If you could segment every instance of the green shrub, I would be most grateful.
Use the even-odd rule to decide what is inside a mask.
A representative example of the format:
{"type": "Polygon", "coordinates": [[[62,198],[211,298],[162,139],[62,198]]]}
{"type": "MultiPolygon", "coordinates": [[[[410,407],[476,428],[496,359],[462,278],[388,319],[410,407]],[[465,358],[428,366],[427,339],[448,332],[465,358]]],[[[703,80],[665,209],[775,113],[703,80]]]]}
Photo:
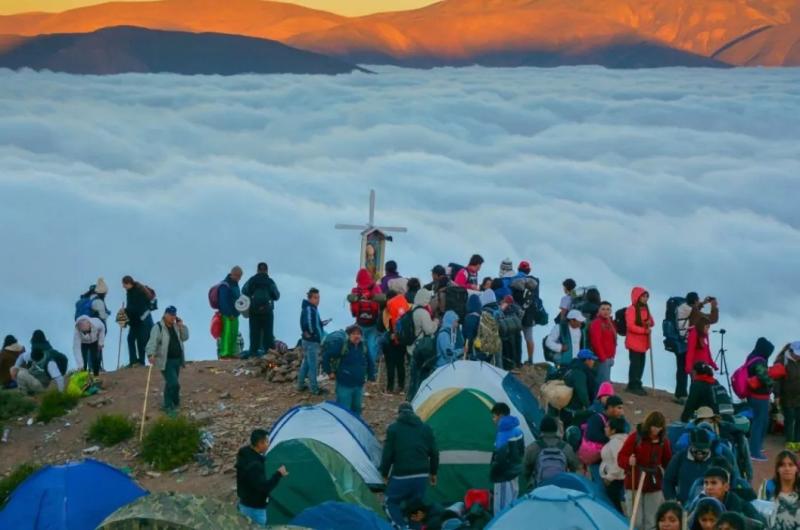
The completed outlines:
{"type": "Polygon", "coordinates": [[[29,476],[33,473],[38,470],[40,466],[27,463],[23,463],[15,468],[10,475],[0,480],[0,509],[4,506],[12,492],[29,476]]]}
{"type": "Polygon", "coordinates": [[[197,424],[183,417],[171,418],[161,416],[149,429],[143,440],[141,454],[144,460],[158,470],[163,471],[170,470],[192,461],[200,446],[201,435],[197,424]]]}
{"type": "Polygon", "coordinates": [[[73,408],[78,404],[79,398],[54,389],[45,393],[42,397],[37,415],[36,420],[46,423],[57,417],[65,415],[67,411],[73,408]]]}
{"type": "Polygon", "coordinates": [[[10,420],[27,414],[33,411],[36,407],[35,401],[26,397],[17,390],[8,390],[4,391],[0,391],[0,421],[10,420]]]}
{"type": "Polygon", "coordinates": [[[88,433],[88,440],[106,446],[112,446],[131,438],[135,432],[135,426],[133,422],[123,415],[104,414],[97,417],[94,422],[90,425],[88,433]]]}

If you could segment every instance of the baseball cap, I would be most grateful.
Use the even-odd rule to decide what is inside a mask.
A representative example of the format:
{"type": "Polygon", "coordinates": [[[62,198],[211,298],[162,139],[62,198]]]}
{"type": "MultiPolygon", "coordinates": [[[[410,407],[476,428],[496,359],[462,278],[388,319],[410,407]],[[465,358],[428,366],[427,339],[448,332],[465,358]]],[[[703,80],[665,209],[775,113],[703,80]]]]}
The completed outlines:
{"type": "Polygon", "coordinates": [[[576,320],[582,323],[586,320],[584,316],[581,311],[575,310],[570,310],[567,314],[567,320],[576,320]]]}
{"type": "Polygon", "coordinates": [[[165,314],[167,314],[175,316],[177,315],[177,311],[176,307],[171,305],[172,306],[168,306],[165,310],[165,314]]]}
{"type": "Polygon", "coordinates": [[[527,261],[521,261],[518,266],[518,270],[523,272],[528,273],[531,271],[531,266],[529,262],[527,261]]]}
{"type": "Polygon", "coordinates": [[[599,359],[598,358],[591,350],[587,349],[583,349],[578,352],[577,358],[581,360],[593,360],[597,361],[599,359]]]}

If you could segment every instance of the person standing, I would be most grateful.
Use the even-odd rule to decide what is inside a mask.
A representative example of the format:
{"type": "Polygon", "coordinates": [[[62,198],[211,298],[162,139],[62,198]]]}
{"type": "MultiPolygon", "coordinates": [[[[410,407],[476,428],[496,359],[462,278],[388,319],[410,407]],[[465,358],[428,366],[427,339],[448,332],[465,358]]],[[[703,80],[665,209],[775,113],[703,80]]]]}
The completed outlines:
{"type": "Polygon", "coordinates": [[[380,470],[387,487],[385,495],[385,507],[391,521],[400,528],[405,527],[403,506],[415,500],[424,500],[428,482],[435,487],[437,483],[437,477],[439,462],[439,453],[432,429],[417,416],[409,403],[405,402],[399,406],[397,420],[388,427],[380,466],[380,470]]]}
{"type": "Polygon", "coordinates": [[[800,450],[800,341],[796,341],[785,346],[777,357],[774,366],[783,366],[784,376],[777,379],[775,387],[775,393],[776,401],[780,407],[785,419],[784,429],[786,448],[790,450],[800,450]]]}
{"type": "Polygon", "coordinates": [[[560,322],[565,318],[572,308],[573,299],[575,296],[575,291],[577,284],[573,278],[567,278],[562,283],[563,290],[564,294],[561,299],[559,305],[559,313],[556,319],[556,323],[560,322]]]}
{"type": "Polygon", "coordinates": [[[222,333],[218,342],[218,358],[231,358],[239,356],[238,338],[239,334],[239,312],[236,308],[235,304],[241,295],[239,282],[244,274],[240,266],[234,266],[224,280],[219,284],[218,299],[219,312],[222,318],[222,333]]]}
{"type": "Polygon", "coordinates": [[[555,357],[556,366],[569,365],[579,350],[588,348],[589,342],[586,331],[585,318],[581,312],[577,310],[570,310],[566,315],[565,319],[560,319],[559,323],[555,324],[545,341],[546,348],[550,350],[555,357]]]}
{"type": "Polygon", "coordinates": [[[436,337],[436,347],[437,353],[436,364],[436,368],[452,363],[462,358],[464,353],[464,341],[461,333],[458,316],[455,311],[449,310],[444,314],[441,325],[436,337]]]}
{"type": "Polygon", "coordinates": [[[767,456],[763,452],[763,441],[766,434],[769,422],[769,406],[773,383],[768,374],[768,360],[774,350],[774,345],[764,337],[759,337],[754,348],[747,358],[747,366],[748,384],[750,392],[747,401],[753,413],[749,443],[751,456],[754,461],[768,461],[767,456]]]}
{"type": "Polygon", "coordinates": [[[494,446],[490,466],[490,479],[494,487],[494,515],[498,514],[511,504],[517,498],[519,491],[518,479],[523,470],[523,458],[525,454],[524,436],[520,426],[519,419],[511,415],[510,407],[505,403],[499,402],[492,407],[492,416],[497,428],[494,446]]]}
{"type": "Polygon", "coordinates": [[[361,334],[373,363],[377,362],[379,350],[378,345],[378,324],[381,312],[380,303],[378,297],[382,297],[381,287],[375,283],[372,276],[367,269],[359,269],[356,278],[356,285],[348,297],[352,316],[356,319],[356,323],[361,327],[361,334]]]}
{"type": "Polygon", "coordinates": [[[25,352],[25,347],[12,335],[7,335],[4,339],[2,349],[0,352],[0,389],[6,389],[13,388],[17,385],[11,377],[11,368],[14,367],[19,356],[25,352]]]}
{"type": "Polygon", "coordinates": [[[380,285],[381,293],[387,294],[390,288],[389,283],[391,280],[402,278],[398,271],[398,266],[396,262],[392,260],[390,260],[385,263],[385,274],[381,280],[380,285]]]}
{"type": "Polygon", "coordinates": [[[719,369],[714,361],[710,349],[709,340],[710,324],[707,318],[702,314],[697,320],[697,325],[690,327],[687,339],[687,350],[684,369],[687,374],[691,374],[693,368],[697,362],[701,362],[709,366],[715,370],[719,369]]]}
{"type": "MultiPolygon", "coordinates": [[[[468,265],[458,271],[454,278],[454,283],[457,285],[469,290],[478,291],[479,289],[479,278],[478,274],[485,260],[479,254],[474,254],[470,259],[468,265]]],[[[443,311],[444,307],[439,309],[443,311]]]]}
{"type": "Polygon", "coordinates": [[[696,411],[702,407],[707,407],[713,410],[714,414],[719,414],[719,407],[715,393],[715,387],[719,384],[714,377],[713,370],[710,366],[702,362],[696,362],[692,372],[692,383],[690,389],[689,395],[685,403],[683,411],[681,415],[681,422],[688,423],[694,416],[696,411]]]}
{"type": "Polygon", "coordinates": [[[11,379],[15,380],[20,392],[27,395],[37,394],[46,391],[52,381],[55,381],[59,391],[63,392],[65,387],[65,376],[67,372],[68,360],[66,356],[52,348],[43,331],[35,330],[31,338],[31,352],[24,352],[18,356],[14,366],[10,370],[11,379]]]}
{"type": "Polygon", "coordinates": [[[151,313],[151,301],[155,294],[144,285],[134,280],[131,276],[127,275],[122,280],[122,285],[126,293],[126,304],[118,316],[117,320],[120,324],[129,326],[127,341],[129,352],[129,367],[145,364],[145,350],[153,325],[153,319],[151,313]]]}
{"type": "Polygon", "coordinates": [[[633,287],[631,294],[631,304],[626,310],[625,315],[627,331],[625,345],[629,352],[629,373],[627,391],[637,395],[643,396],[648,395],[643,387],[642,380],[646,362],[646,355],[651,346],[651,333],[655,322],[648,305],[649,294],[643,287],[633,287]]]}
{"type": "Polygon", "coordinates": [[[177,309],[173,306],[168,306],[165,311],[161,321],[152,328],[151,335],[146,348],[148,362],[160,370],[165,381],[163,405],[162,409],[168,414],[174,414],[180,406],[180,387],[179,378],[180,370],[185,364],[184,342],[189,339],[189,329],[177,315],[177,309]]]}
{"type": "Polygon", "coordinates": [[[605,485],[606,492],[613,505],[620,513],[624,514],[624,484],[625,472],[618,464],[618,455],[627,437],[627,425],[624,417],[611,417],[604,429],[605,435],[609,441],[601,448],[601,462],[598,470],[600,478],[605,485]]]}
{"type": "Polygon", "coordinates": [[[598,358],[598,363],[596,371],[596,380],[598,385],[611,380],[611,371],[613,367],[615,359],[617,344],[617,331],[613,319],[611,302],[603,301],[599,305],[598,315],[589,326],[589,337],[591,349],[598,358]]]}
{"type": "Polygon", "coordinates": [[[100,371],[106,331],[104,323],[98,318],[89,317],[84,315],[77,318],[74,329],[73,354],[79,371],[84,369],[91,372],[94,376],[98,376],[100,371]]]}
{"type": "Polygon", "coordinates": [[[712,465],[712,434],[705,429],[696,429],[690,433],[690,444],[688,448],[674,455],[665,471],[663,490],[666,500],[676,500],[685,506],[691,499],[690,492],[696,481],[703,478],[705,473],[712,465]]]}
{"type": "MultiPolygon", "coordinates": [[[[395,285],[391,286],[387,294],[388,300],[383,315],[384,327],[387,331],[381,339],[383,356],[386,363],[386,393],[390,394],[395,393],[395,383],[397,383],[397,393],[403,393],[405,385],[405,367],[407,348],[400,343],[396,334],[398,321],[404,316],[411,307],[402,288],[402,285],[395,285]]],[[[399,282],[404,281],[400,278],[399,282]]]]}
{"type": "Polygon", "coordinates": [[[527,354],[527,359],[525,364],[532,365],[535,348],[533,329],[536,323],[537,312],[539,307],[539,279],[535,277],[531,276],[531,264],[527,261],[521,261],[517,268],[517,274],[511,278],[510,285],[511,285],[515,302],[523,308],[524,314],[522,321],[523,328],[522,333],[526,344],[527,354]],[[522,289],[513,289],[518,282],[522,287],[522,289]],[[530,286],[535,286],[531,290],[530,286]]]}
{"type": "Polygon", "coordinates": [[[320,291],[313,287],[308,291],[306,300],[303,300],[301,311],[300,323],[302,335],[302,346],[304,357],[298,375],[297,387],[298,391],[302,391],[306,388],[304,379],[308,378],[308,387],[313,395],[319,395],[323,392],[319,388],[317,379],[319,364],[319,356],[322,338],[324,337],[324,325],[319,316],[318,308],[320,301],[320,291]]]}
{"type": "Polygon", "coordinates": [[[798,472],[798,456],[792,451],[787,450],[779,452],[775,460],[774,477],[766,482],[765,487],[766,500],[774,502],[776,508],[769,520],[769,529],[774,530],[797,530],[800,526],[800,476],[798,472]]]}
{"type": "Polygon", "coordinates": [[[375,381],[375,364],[362,339],[361,327],[354,323],[346,329],[347,340],[342,351],[338,355],[334,355],[330,352],[325,352],[323,359],[323,368],[332,380],[336,380],[336,400],[339,405],[352,412],[355,416],[360,416],[362,411],[364,387],[366,380],[375,381]]]}
{"type": "Polygon", "coordinates": [[[255,429],[250,436],[250,445],[239,448],[235,467],[238,503],[238,511],[258,526],[267,527],[267,508],[270,494],[278,485],[281,479],[289,474],[285,466],[281,465],[271,477],[267,479],[265,471],[266,453],[269,447],[268,432],[262,429],[255,429]]]}
{"type": "Polygon", "coordinates": [[[270,277],[267,263],[262,262],[257,265],[257,271],[255,275],[249,278],[242,289],[242,293],[250,298],[249,320],[250,336],[250,355],[261,356],[274,346],[274,303],[280,299],[280,293],[274,280],[270,277]]]}

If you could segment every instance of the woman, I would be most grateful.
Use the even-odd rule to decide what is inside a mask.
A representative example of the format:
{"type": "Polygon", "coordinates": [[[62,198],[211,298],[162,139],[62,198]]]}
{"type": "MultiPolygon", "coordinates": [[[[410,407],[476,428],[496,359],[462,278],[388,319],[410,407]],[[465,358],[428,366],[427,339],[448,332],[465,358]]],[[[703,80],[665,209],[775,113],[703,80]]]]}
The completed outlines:
{"type": "Polygon", "coordinates": [[[701,361],[695,363],[692,372],[692,382],[689,394],[681,416],[681,421],[687,423],[692,420],[696,411],[702,407],[707,407],[712,409],[716,415],[719,413],[714,391],[715,385],[718,384],[713,374],[713,370],[711,366],[701,361]]]}
{"type": "Polygon", "coordinates": [[[751,457],[754,461],[768,461],[767,456],[763,452],[763,440],[766,434],[769,421],[770,396],[772,388],[772,381],[768,374],[768,360],[774,349],[774,345],[764,337],[759,337],[753,351],[747,356],[747,369],[750,394],[747,399],[749,405],[753,413],[750,438],[749,442],[751,457]]]}
{"type": "Polygon", "coordinates": [[[618,456],[618,464],[625,472],[625,491],[626,513],[632,514],[633,501],[641,484],[642,493],[635,523],[637,528],[654,528],[656,523],[656,511],[664,500],[662,489],[663,471],[667,466],[672,456],[671,446],[666,434],[666,418],[661,412],[655,411],[647,415],[643,423],[632,433],[628,436],[618,456]]]}
{"type": "Polygon", "coordinates": [[[777,382],[775,389],[776,400],[779,404],[785,420],[784,429],[786,448],[795,451],[800,450],[800,341],[796,341],[784,347],[775,362],[775,366],[783,366],[785,374],[777,382]]]}
{"type": "Polygon", "coordinates": [[[18,342],[16,338],[12,335],[7,335],[3,342],[2,350],[0,350],[0,389],[15,388],[17,383],[11,377],[10,370],[16,363],[18,357],[25,352],[24,346],[18,342]]]}
{"type": "Polygon", "coordinates": [[[629,352],[629,376],[627,391],[642,396],[647,395],[642,384],[642,378],[645,370],[646,354],[651,347],[651,331],[655,323],[654,319],[648,307],[649,294],[643,287],[633,287],[631,294],[631,305],[626,309],[625,316],[627,331],[625,345],[629,352]]]}
{"type": "Polygon", "coordinates": [[[696,504],[690,518],[689,526],[689,530],[713,530],[719,519],[726,509],[724,505],[718,500],[712,497],[702,497],[696,504]]]}
{"type": "Polygon", "coordinates": [[[768,500],[773,500],[776,504],[776,508],[770,520],[770,530],[797,530],[800,526],[800,477],[798,477],[798,459],[795,453],[788,451],[783,451],[776,457],[774,478],[767,481],[765,485],[765,493],[768,500]]]}
{"type": "Polygon", "coordinates": [[[662,504],[659,508],[656,514],[656,530],[683,530],[683,509],[679,503],[673,501],[669,501],[662,504]]]}
{"type": "Polygon", "coordinates": [[[714,361],[710,350],[709,341],[710,323],[708,318],[702,315],[698,319],[698,325],[690,328],[688,333],[687,342],[687,352],[685,364],[685,370],[687,374],[691,373],[693,368],[698,361],[709,365],[715,370],[719,369],[714,361]]]}

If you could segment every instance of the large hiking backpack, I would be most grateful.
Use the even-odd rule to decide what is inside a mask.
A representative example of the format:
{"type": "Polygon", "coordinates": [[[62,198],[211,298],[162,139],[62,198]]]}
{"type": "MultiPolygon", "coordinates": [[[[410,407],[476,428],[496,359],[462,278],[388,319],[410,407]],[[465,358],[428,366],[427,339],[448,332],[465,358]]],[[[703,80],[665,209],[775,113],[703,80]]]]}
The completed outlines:
{"type": "Polygon", "coordinates": [[[513,279],[510,284],[511,291],[515,302],[525,311],[535,307],[538,296],[538,282],[534,277],[527,276],[513,279]]]}
{"type": "Polygon", "coordinates": [[[677,318],[677,308],[686,302],[685,298],[679,297],[670,297],[666,304],[665,315],[662,323],[663,343],[666,350],[676,354],[682,354],[687,352],[687,343],[686,338],[681,336],[677,318]]]}
{"type": "Polygon", "coordinates": [[[468,295],[468,291],[463,287],[455,285],[450,285],[443,290],[444,296],[444,311],[452,310],[458,315],[460,322],[463,322],[466,315],[468,295]]]}
{"type": "Polygon", "coordinates": [[[458,264],[450,262],[446,268],[447,274],[451,281],[454,281],[457,275],[465,266],[458,264]]]}
{"type": "Polygon", "coordinates": [[[418,368],[420,375],[427,376],[428,371],[432,370],[435,365],[437,357],[436,342],[436,336],[428,335],[424,335],[416,341],[412,357],[414,364],[418,368]]]}
{"type": "Polygon", "coordinates": [[[92,298],[87,296],[88,297],[81,297],[75,304],[75,313],[74,320],[77,320],[81,316],[86,316],[91,317],[96,316],[92,309],[92,298]]]}
{"type": "Polygon", "coordinates": [[[320,349],[323,357],[328,356],[330,359],[330,366],[332,373],[336,373],[347,343],[347,336],[345,330],[337,330],[325,336],[321,343],[320,349]]]}
{"type": "Polygon", "coordinates": [[[502,343],[500,335],[498,322],[491,311],[482,311],[480,317],[477,337],[475,343],[476,349],[485,354],[493,355],[502,352],[502,343]]]}
{"type": "Polygon", "coordinates": [[[220,288],[223,282],[218,282],[211,287],[208,292],[208,298],[210,307],[215,310],[219,310],[219,294],[220,288]]]}
{"type": "Polygon", "coordinates": [[[539,485],[546,481],[551,479],[561,473],[567,472],[568,468],[566,455],[564,451],[567,443],[560,441],[555,447],[546,447],[542,446],[536,461],[536,466],[535,483],[539,485]]]}
{"type": "Polygon", "coordinates": [[[745,399],[749,397],[751,392],[748,381],[749,377],[748,371],[750,366],[762,358],[757,357],[747,361],[741,366],[735,370],[731,377],[732,388],[735,394],[741,399],[745,399]]]}
{"type": "Polygon", "coordinates": [[[498,331],[501,339],[504,340],[510,339],[522,332],[522,320],[521,316],[517,310],[511,309],[506,312],[498,311],[495,316],[498,326],[498,331]]]}
{"type": "Polygon", "coordinates": [[[417,337],[413,319],[413,314],[416,310],[425,308],[417,307],[412,310],[407,311],[398,319],[395,325],[395,335],[400,346],[411,346],[416,341],[417,337]]]}
{"type": "Polygon", "coordinates": [[[621,336],[626,336],[627,332],[626,312],[627,308],[623,307],[615,312],[614,320],[614,324],[616,329],[617,334],[621,336]]]}
{"type": "Polygon", "coordinates": [[[268,310],[272,308],[272,298],[269,286],[265,285],[264,286],[260,286],[255,289],[250,297],[251,301],[250,313],[263,315],[268,312],[268,310]]]}
{"type": "Polygon", "coordinates": [[[725,418],[732,417],[735,413],[731,397],[727,390],[719,382],[713,385],[712,390],[715,403],[716,403],[719,415],[725,418]]]}
{"type": "Polygon", "coordinates": [[[354,307],[354,311],[357,323],[362,326],[373,326],[379,321],[380,304],[371,293],[365,290],[359,290],[359,292],[351,294],[348,298],[350,299],[354,307]]]}
{"type": "Polygon", "coordinates": [[[535,303],[535,310],[533,316],[533,320],[536,325],[544,326],[548,324],[549,320],[549,316],[547,312],[544,307],[543,301],[538,297],[535,303]]]}

